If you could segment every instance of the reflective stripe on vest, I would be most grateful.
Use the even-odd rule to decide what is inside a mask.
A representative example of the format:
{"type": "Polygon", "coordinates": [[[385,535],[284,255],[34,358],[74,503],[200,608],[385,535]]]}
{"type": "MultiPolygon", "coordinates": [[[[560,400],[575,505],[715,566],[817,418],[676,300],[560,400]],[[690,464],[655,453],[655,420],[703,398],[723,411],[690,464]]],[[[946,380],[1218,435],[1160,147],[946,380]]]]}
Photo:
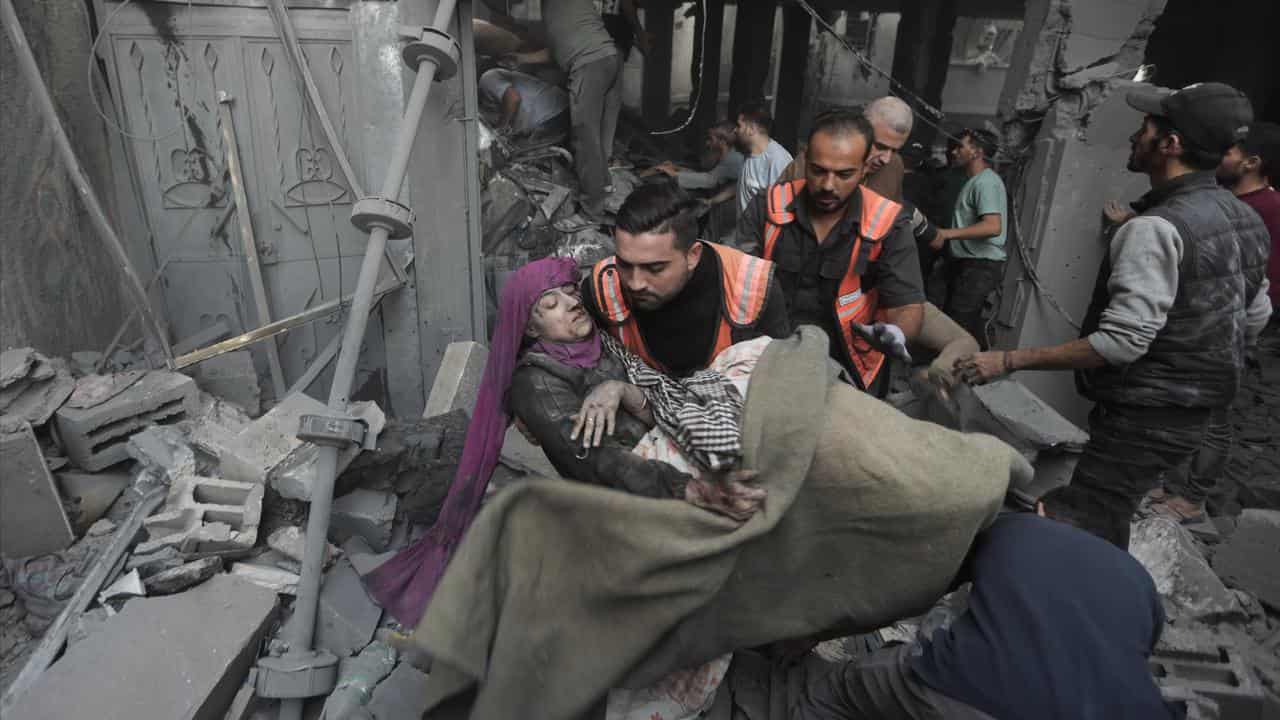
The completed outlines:
{"type": "MultiPolygon", "coordinates": [[[[874,262],[879,258],[883,245],[881,241],[891,228],[902,206],[863,186],[858,186],[861,194],[859,231],[838,289],[833,309],[846,351],[865,389],[873,382],[883,366],[885,357],[851,329],[853,322],[868,324],[883,318],[878,306],[878,294],[876,290],[863,291],[857,268],[864,242],[871,243],[866,252],[868,261],[874,262]]],[[[772,260],[783,225],[795,221],[795,213],[789,209],[805,186],[805,179],[775,185],[768,189],[764,255],[766,259],[772,260]]]]}
{"type": "MultiPolygon", "coordinates": [[[[732,332],[734,328],[748,328],[755,325],[764,306],[773,270],[771,262],[722,245],[704,243],[704,247],[713,249],[720,260],[723,304],[715,341],[707,365],[721,352],[732,344],[732,332]]],[[[653,368],[667,370],[651,354],[644,341],[638,324],[627,306],[615,258],[611,257],[600,261],[594,266],[592,274],[597,303],[608,322],[607,330],[624,345],[653,368]]]]}

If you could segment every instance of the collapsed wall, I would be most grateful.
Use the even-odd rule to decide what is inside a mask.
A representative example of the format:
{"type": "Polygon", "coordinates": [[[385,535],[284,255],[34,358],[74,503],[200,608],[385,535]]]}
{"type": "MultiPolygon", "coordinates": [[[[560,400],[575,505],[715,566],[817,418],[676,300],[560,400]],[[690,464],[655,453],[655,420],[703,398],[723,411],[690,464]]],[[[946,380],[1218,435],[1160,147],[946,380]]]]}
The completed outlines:
{"type": "MultiPolygon", "coordinates": [[[[1147,189],[1146,177],[1126,171],[1130,135],[1137,129],[1142,118],[1125,104],[1124,96],[1142,63],[1146,45],[1167,0],[1028,0],[1026,19],[999,111],[1004,145],[1015,154],[1012,172],[1006,174],[1011,199],[1010,260],[994,325],[1001,347],[1053,345],[1077,337],[1104,252],[1102,205],[1107,200],[1131,201],[1147,189]]],[[[1028,373],[1020,380],[1075,423],[1084,424],[1090,403],[1077,394],[1069,372],[1028,373]]]]}

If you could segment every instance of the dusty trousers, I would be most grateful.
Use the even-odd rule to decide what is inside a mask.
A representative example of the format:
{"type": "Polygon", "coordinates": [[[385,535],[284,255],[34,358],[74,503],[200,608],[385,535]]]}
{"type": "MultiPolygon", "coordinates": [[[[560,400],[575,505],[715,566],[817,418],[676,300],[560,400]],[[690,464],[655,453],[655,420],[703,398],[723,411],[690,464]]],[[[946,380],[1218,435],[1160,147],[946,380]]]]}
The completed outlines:
{"type": "Polygon", "coordinates": [[[1068,486],[1053,491],[1043,498],[1046,514],[1077,526],[1124,549],[1128,548],[1131,518],[1145,495],[1159,485],[1162,472],[1176,472],[1200,451],[1206,440],[1213,410],[1206,408],[1140,407],[1098,403],[1089,416],[1090,438],[1068,486]]]}
{"type": "Polygon", "coordinates": [[[608,164],[621,105],[620,61],[615,55],[581,65],[571,70],[569,80],[572,151],[574,155],[575,167],[588,211],[597,215],[602,212],[606,186],[611,184],[608,164]]]}

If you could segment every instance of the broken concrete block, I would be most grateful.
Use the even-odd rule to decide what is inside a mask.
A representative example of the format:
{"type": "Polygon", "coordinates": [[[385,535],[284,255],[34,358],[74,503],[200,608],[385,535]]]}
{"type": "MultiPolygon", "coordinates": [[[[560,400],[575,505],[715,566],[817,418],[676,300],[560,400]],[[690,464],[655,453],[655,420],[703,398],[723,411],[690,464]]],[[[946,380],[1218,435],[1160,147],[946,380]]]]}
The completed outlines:
{"type": "Polygon", "coordinates": [[[150,425],[174,423],[187,418],[198,410],[196,387],[191,379],[181,374],[161,371],[152,371],[118,395],[92,408],[82,409],[62,407],[56,415],[57,428],[69,457],[80,467],[87,470],[98,470],[127,458],[126,443],[129,437],[150,425]]]}
{"type": "Polygon", "coordinates": [[[378,684],[368,707],[375,720],[397,720],[401,718],[421,717],[426,710],[427,704],[427,676],[406,662],[401,662],[388,677],[378,684]]]}
{"type": "Polygon", "coordinates": [[[75,539],[58,492],[30,425],[23,420],[0,427],[0,555],[12,558],[24,557],[56,552],[68,547],[75,539]]]}
{"type": "Polygon", "coordinates": [[[252,420],[241,408],[206,393],[199,393],[199,411],[191,420],[188,437],[192,446],[220,461],[227,448],[252,420]]]}
{"type": "Polygon", "coordinates": [[[131,482],[131,477],[126,473],[88,473],[73,471],[57,472],[55,477],[57,486],[68,512],[68,517],[76,533],[83,534],[87,528],[104,515],[114,502],[131,482]]]}
{"type": "MultiPolygon", "coordinates": [[[[311,443],[303,443],[269,472],[269,484],[285,498],[309,501],[318,466],[320,447],[311,443]]],[[[369,434],[376,438],[385,425],[386,419],[380,408],[373,402],[358,402],[350,404],[348,412],[363,421],[369,434]]],[[[349,445],[339,451],[338,473],[342,472],[361,452],[361,446],[349,445]]]]}
{"type": "Polygon", "coordinates": [[[261,392],[251,350],[241,350],[222,354],[201,362],[190,368],[188,373],[202,390],[236,405],[245,410],[248,414],[257,416],[261,410],[261,392]]]}
{"type": "Polygon", "coordinates": [[[71,353],[69,357],[72,368],[81,376],[91,375],[96,373],[98,364],[103,358],[103,353],[96,351],[76,351],[71,353]]]}
{"type": "MultiPolygon", "coordinates": [[[[267,541],[269,547],[287,557],[296,563],[301,563],[303,558],[306,543],[304,530],[296,526],[286,526],[271,533],[267,541]]],[[[324,566],[328,567],[341,552],[338,548],[326,542],[326,549],[324,566]]]]}
{"type": "Polygon", "coordinates": [[[370,643],[382,615],[382,609],[368,596],[357,573],[348,561],[340,560],[325,574],[321,588],[316,621],[316,645],[331,652],[340,657],[351,655],[370,643]]]}
{"type": "Polygon", "coordinates": [[[1213,567],[1228,585],[1248,591],[1273,610],[1280,612],[1280,526],[1280,511],[1248,508],[1240,515],[1236,530],[1229,540],[1218,548],[1213,557],[1213,567]]]}
{"type": "Polygon", "coordinates": [[[137,547],[138,554],[148,554],[166,546],[174,547],[187,556],[229,555],[247,552],[256,543],[265,489],[256,484],[186,475],[172,480],[166,503],[160,512],[143,521],[150,538],[137,547]]]}
{"type": "Polygon", "coordinates": [[[0,389],[8,388],[19,381],[27,378],[36,364],[38,354],[30,347],[8,349],[0,353],[0,389]]]}
{"type": "MultiPolygon", "coordinates": [[[[308,414],[325,415],[329,412],[324,404],[304,394],[296,393],[288,396],[268,412],[243,429],[229,444],[220,456],[222,471],[228,478],[265,485],[269,482],[285,498],[309,500],[319,447],[296,438],[301,417],[308,414]]],[[[374,403],[353,403],[350,408],[351,415],[366,421],[371,432],[379,432],[386,418],[374,403]]],[[[351,446],[339,453],[338,472],[342,471],[360,451],[359,447],[351,446]]]]}
{"type": "Polygon", "coordinates": [[[367,541],[373,549],[380,552],[386,550],[391,538],[398,497],[392,493],[360,489],[334,500],[332,507],[330,538],[341,544],[356,534],[367,541]]]}
{"type": "Polygon", "coordinates": [[[286,397],[268,412],[243,429],[226,449],[227,453],[221,457],[221,468],[225,476],[230,479],[266,485],[270,471],[296,449],[306,443],[296,438],[301,416],[308,414],[322,414],[326,412],[326,405],[302,393],[294,393],[286,397]]]}
{"type": "Polygon", "coordinates": [[[66,401],[64,406],[77,409],[85,409],[94,407],[126,390],[145,375],[145,371],[135,370],[104,375],[94,374],[85,375],[77,380],[73,391],[66,401]]]}
{"type": "Polygon", "coordinates": [[[467,341],[449,343],[429,394],[423,418],[430,418],[460,409],[469,415],[473,412],[488,356],[488,349],[478,342],[467,341]]]}
{"type": "Polygon", "coordinates": [[[359,575],[364,576],[394,556],[397,551],[391,550],[381,553],[375,553],[368,543],[362,536],[354,535],[342,546],[345,556],[359,575]]]}
{"type": "Polygon", "coordinates": [[[1157,646],[1148,660],[1156,683],[1164,693],[1168,689],[1188,690],[1211,699],[1218,704],[1219,717],[1227,719],[1238,718],[1263,718],[1263,690],[1233,649],[1223,646],[1217,647],[1218,653],[1188,656],[1177,652],[1170,652],[1157,646]]]}
{"type": "Polygon", "coordinates": [[[222,571],[222,560],[217,557],[207,557],[169,569],[157,573],[145,579],[144,586],[151,595],[167,595],[183,591],[200,584],[222,571]]]}
{"type": "Polygon", "coordinates": [[[231,565],[230,573],[246,581],[280,594],[296,595],[298,584],[300,580],[299,575],[279,568],[251,563],[236,562],[231,565]]]}
{"type": "Polygon", "coordinates": [[[134,600],[98,632],[68,649],[64,656],[44,673],[12,710],[11,717],[29,720],[51,720],[91,715],[102,720],[136,720],[144,718],[222,718],[255,658],[261,637],[275,614],[277,595],[231,576],[217,576],[191,591],[172,596],[134,600]]]}
{"type": "Polygon", "coordinates": [[[1140,521],[1132,526],[1129,548],[1130,553],[1146,567],[1172,615],[1198,619],[1211,619],[1225,617],[1243,617],[1244,611],[1235,596],[1222,582],[1209,566],[1189,533],[1175,522],[1160,516],[1140,521]]]}
{"type": "MultiPolygon", "coordinates": [[[[34,426],[42,426],[65,403],[74,390],[76,383],[62,362],[58,361],[56,374],[47,379],[24,379],[0,391],[0,411],[13,417],[24,419],[34,426]]],[[[55,367],[52,363],[47,367],[55,367]]]]}
{"type": "Polygon", "coordinates": [[[194,474],[196,470],[195,456],[187,442],[185,435],[174,427],[155,425],[146,428],[130,437],[126,444],[126,451],[129,456],[143,465],[160,473],[171,482],[176,478],[194,474]]]}

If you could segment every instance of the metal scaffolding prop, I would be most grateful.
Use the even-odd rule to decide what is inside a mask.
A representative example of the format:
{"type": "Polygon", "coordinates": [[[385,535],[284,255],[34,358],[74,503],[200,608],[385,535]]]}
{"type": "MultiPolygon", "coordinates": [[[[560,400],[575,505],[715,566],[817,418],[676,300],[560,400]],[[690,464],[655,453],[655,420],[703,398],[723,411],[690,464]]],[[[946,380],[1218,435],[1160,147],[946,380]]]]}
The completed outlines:
{"type": "Polygon", "coordinates": [[[173,353],[164,330],[150,305],[147,292],[131,264],[126,249],[113,228],[72,147],[28,43],[11,0],[0,0],[0,17],[12,44],[20,72],[26,79],[47,125],[51,130],[55,147],[62,159],[72,182],[83,203],[91,221],[112,256],[124,279],[124,283],[142,314],[147,331],[154,336],[168,364],[172,365],[173,353]]]}
{"type": "Polygon", "coordinates": [[[293,617],[281,634],[289,649],[281,656],[260,658],[258,665],[257,695],[281,700],[281,720],[300,720],[305,698],[328,694],[335,686],[339,659],[330,652],[313,649],[315,622],[339,450],[352,444],[363,444],[366,430],[362,423],[348,414],[348,401],[370,309],[373,305],[378,274],[388,239],[410,237],[415,214],[398,200],[416,137],[433,81],[451,78],[457,71],[461,55],[459,45],[446,30],[454,14],[457,0],[439,0],[431,26],[413,29],[417,37],[403,48],[402,60],[417,73],[379,195],[365,196],[354,205],[350,219],[356,227],[370,234],[339,350],[325,416],[303,416],[297,437],[318,444],[320,451],[306,532],[307,541],[293,617]]]}

